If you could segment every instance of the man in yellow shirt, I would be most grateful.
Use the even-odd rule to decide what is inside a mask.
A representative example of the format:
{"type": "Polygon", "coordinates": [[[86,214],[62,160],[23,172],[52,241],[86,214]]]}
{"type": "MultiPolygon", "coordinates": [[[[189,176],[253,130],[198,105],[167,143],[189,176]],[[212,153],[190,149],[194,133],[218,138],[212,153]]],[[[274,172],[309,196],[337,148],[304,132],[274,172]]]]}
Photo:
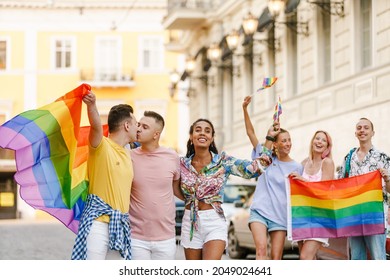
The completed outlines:
{"type": "Polygon", "coordinates": [[[131,259],[130,240],[130,227],[128,214],[131,188],[133,177],[133,167],[129,152],[124,146],[131,142],[136,141],[137,133],[137,122],[133,114],[133,108],[126,104],[120,104],[111,108],[108,117],[109,136],[104,138],[102,125],[96,104],[96,96],[91,92],[82,98],[87,107],[88,116],[91,127],[89,135],[89,153],[88,164],[89,192],[86,204],[82,216],[71,259],[131,259]]]}

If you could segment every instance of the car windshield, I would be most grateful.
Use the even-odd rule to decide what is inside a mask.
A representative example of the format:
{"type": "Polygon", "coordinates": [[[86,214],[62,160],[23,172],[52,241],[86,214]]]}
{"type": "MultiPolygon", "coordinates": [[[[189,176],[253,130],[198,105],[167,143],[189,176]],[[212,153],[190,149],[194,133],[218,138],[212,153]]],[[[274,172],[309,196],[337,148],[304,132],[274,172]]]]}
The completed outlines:
{"type": "Polygon", "coordinates": [[[244,203],[254,191],[255,189],[255,185],[249,185],[233,184],[229,184],[225,186],[223,202],[226,203],[233,203],[236,201],[240,200],[244,203]]]}

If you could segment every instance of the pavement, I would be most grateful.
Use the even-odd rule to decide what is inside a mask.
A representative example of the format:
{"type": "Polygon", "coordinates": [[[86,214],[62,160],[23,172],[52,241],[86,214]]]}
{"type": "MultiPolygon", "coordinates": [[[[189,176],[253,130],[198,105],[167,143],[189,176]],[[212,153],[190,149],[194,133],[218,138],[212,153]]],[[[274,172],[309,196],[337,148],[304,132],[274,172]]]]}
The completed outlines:
{"type": "MultiPolygon", "coordinates": [[[[54,219],[35,220],[21,219],[13,220],[0,220],[0,260],[70,260],[71,255],[76,236],[75,234],[58,221],[54,219]]],[[[176,260],[185,260],[183,249],[180,245],[177,245],[176,260]]],[[[222,259],[230,259],[225,254],[222,259]]]]}
{"type": "Polygon", "coordinates": [[[68,260],[70,259],[76,235],[62,224],[56,220],[31,220],[18,219],[14,220],[0,220],[0,260],[68,260]]]}

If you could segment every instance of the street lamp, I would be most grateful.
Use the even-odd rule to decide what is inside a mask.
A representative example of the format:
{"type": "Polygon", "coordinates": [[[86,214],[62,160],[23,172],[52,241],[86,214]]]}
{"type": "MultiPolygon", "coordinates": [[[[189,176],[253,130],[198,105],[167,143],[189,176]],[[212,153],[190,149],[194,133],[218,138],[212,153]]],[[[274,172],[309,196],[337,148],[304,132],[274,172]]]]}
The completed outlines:
{"type": "Polygon", "coordinates": [[[207,57],[213,62],[217,62],[221,56],[221,49],[218,45],[217,43],[212,43],[208,49],[207,52],[207,57]]]}
{"type": "Polygon", "coordinates": [[[196,65],[196,62],[194,58],[193,57],[189,57],[188,59],[187,57],[186,64],[186,72],[190,75],[192,74],[195,69],[196,65]]]}
{"type": "Polygon", "coordinates": [[[243,24],[242,24],[245,34],[249,35],[253,35],[257,30],[258,24],[258,19],[250,12],[249,11],[247,15],[243,20],[243,24]]]}
{"type": "Polygon", "coordinates": [[[278,17],[278,16],[285,7],[285,1],[283,0],[269,0],[268,3],[268,8],[270,13],[273,18],[278,17]]]}
{"type": "Polygon", "coordinates": [[[308,22],[289,21],[283,22],[276,21],[276,19],[279,15],[285,8],[286,2],[285,4],[285,0],[268,0],[268,10],[275,24],[284,24],[289,28],[295,32],[297,34],[304,34],[302,35],[307,36],[309,35],[309,31],[308,22]]]}
{"type": "Polygon", "coordinates": [[[170,75],[170,80],[171,84],[169,90],[170,88],[170,97],[173,98],[177,87],[177,85],[180,79],[180,76],[176,69],[172,71],[170,75]]]}
{"type": "Polygon", "coordinates": [[[229,49],[233,51],[238,47],[240,36],[239,32],[235,29],[233,29],[226,37],[226,41],[229,49]]]}

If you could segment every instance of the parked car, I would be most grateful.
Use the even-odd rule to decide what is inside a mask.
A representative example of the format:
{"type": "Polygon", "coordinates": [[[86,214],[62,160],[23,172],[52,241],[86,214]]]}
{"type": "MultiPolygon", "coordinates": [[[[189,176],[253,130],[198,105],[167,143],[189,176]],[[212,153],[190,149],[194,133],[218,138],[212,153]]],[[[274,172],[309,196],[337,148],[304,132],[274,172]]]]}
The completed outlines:
{"type": "Polygon", "coordinates": [[[250,197],[254,193],[257,182],[243,179],[239,181],[231,181],[229,180],[225,186],[224,193],[222,208],[223,208],[226,220],[229,226],[230,223],[230,219],[240,208],[236,207],[234,203],[240,202],[244,204],[250,197]]]}
{"type": "Polygon", "coordinates": [[[176,214],[175,221],[175,226],[176,236],[180,236],[181,234],[182,218],[184,213],[185,205],[184,201],[181,200],[175,197],[176,214]]]}
{"type": "MultiPolygon", "coordinates": [[[[236,213],[230,218],[228,232],[228,246],[227,253],[231,259],[244,259],[250,254],[255,254],[256,248],[254,242],[253,237],[248,225],[248,222],[250,214],[250,206],[252,202],[253,198],[253,192],[248,200],[244,203],[240,202],[236,202],[235,206],[237,209],[236,213]]],[[[293,246],[291,242],[286,239],[284,246],[283,259],[299,259],[299,251],[297,246],[293,246]]]]}

